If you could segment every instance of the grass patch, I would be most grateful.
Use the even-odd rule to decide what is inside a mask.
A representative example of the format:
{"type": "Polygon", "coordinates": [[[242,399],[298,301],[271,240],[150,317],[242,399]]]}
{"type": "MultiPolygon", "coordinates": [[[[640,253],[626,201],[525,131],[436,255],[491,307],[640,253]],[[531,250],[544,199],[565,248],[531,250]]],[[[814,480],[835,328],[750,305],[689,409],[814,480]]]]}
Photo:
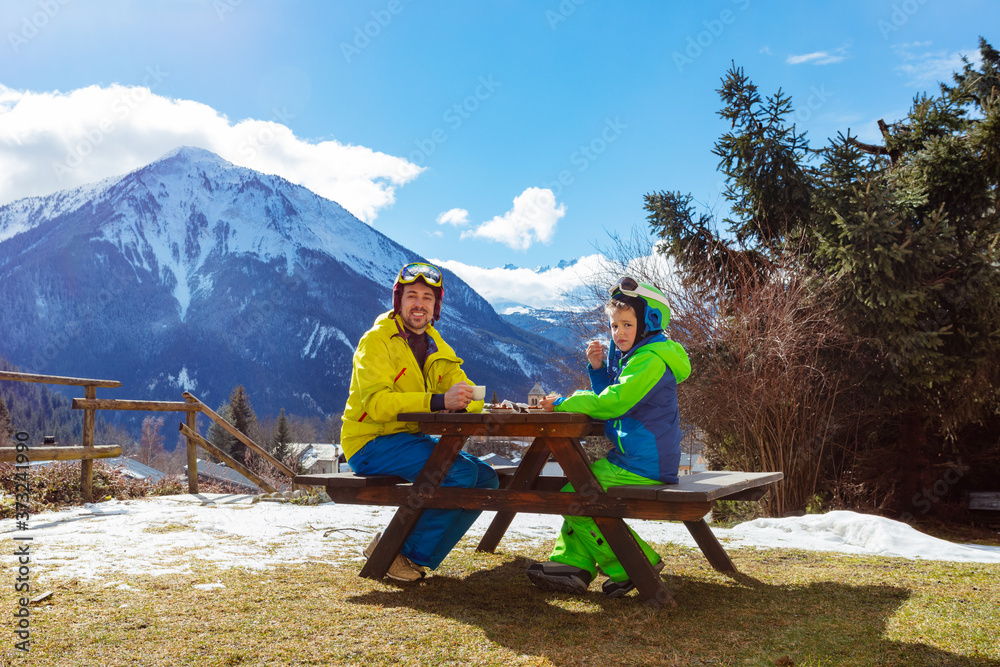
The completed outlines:
{"type": "Polygon", "coordinates": [[[917,561],[782,550],[731,550],[741,574],[731,579],[712,570],[699,551],[672,545],[657,545],[668,563],[664,576],[679,605],[673,609],[647,609],[634,593],[620,601],[603,598],[596,583],[585,597],[544,593],[531,586],[523,571],[531,561],[547,557],[547,549],[513,542],[498,554],[476,554],[474,543],[466,539],[428,580],[404,586],[358,578],[361,562],[312,563],[266,570],[222,569],[195,561],[184,574],[158,577],[130,576],[102,582],[51,579],[41,572],[39,586],[56,592],[50,603],[32,609],[32,653],[19,657],[8,640],[2,650],[3,664],[59,665],[460,665],[773,665],[786,656],[796,665],[998,665],[1000,655],[995,639],[1000,632],[1000,566],[917,561]],[[226,587],[200,591],[195,584],[221,583],[226,587]]]}
{"type": "Polygon", "coordinates": [[[148,526],[142,530],[145,533],[162,534],[176,532],[186,532],[192,530],[191,526],[174,522],[163,524],[156,524],[148,526]]]}

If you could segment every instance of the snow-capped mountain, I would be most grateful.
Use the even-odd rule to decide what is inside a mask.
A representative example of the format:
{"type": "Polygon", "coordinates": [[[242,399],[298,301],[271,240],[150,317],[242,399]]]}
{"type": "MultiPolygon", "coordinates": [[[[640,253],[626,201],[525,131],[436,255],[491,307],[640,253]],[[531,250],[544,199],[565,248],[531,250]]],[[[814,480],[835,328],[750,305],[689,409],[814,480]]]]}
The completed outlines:
{"type": "Polygon", "coordinates": [[[538,335],[572,350],[582,349],[583,342],[590,332],[583,322],[582,314],[574,313],[573,311],[535,308],[511,302],[498,302],[493,304],[502,319],[513,326],[538,335]]]}
{"type": "MultiPolygon", "coordinates": [[[[238,167],[207,151],[185,146],[130,174],[44,197],[25,198],[0,208],[0,354],[27,372],[122,380],[123,388],[101,393],[108,397],[176,400],[185,388],[213,406],[225,401],[234,385],[244,384],[258,412],[275,415],[281,407],[295,414],[339,413],[346,398],[354,346],[378,314],[391,307],[391,284],[400,265],[421,258],[356,218],[336,203],[277,177],[238,167]]],[[[550,341],[515,328],[500,318],[485,300],[454,275],[446,272],[445,308],[438,327],[464,360],[469,376],[504,398],[523,399],[535,380],[559,388],[561,379],[553,360],[564,352],[550,341]]]]}

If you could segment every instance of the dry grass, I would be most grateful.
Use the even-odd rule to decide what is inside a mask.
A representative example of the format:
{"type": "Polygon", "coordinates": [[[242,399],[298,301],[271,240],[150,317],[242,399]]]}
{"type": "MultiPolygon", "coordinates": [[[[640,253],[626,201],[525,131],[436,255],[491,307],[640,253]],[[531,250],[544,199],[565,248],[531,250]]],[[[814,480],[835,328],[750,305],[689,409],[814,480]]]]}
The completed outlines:
{"type": "Polygon", "coordinates": [[[540,592],[532,587],[523,573],[529,561],[546,557],[546,549],[510,543],[499,554],[478,554],[467,539],[428,580],[401,587],[359,578],[360,559],[341,565],[313,563],[261,571],[199,564],[191,574],[157,577],[132,576],[99,583],[50,579],[41,573],[41,587],[55,591],[50,603],[33,609],[33,649],[29,655],[15,655],[9,636],[0,653],[4,664],[41,666],[90,665],[601,665],[773,665],[787,655],[797,665],[999,665],[1000,653],[994,638],[1000,633],[1000,566],[928,562],[777,550],[731,552],[743,574],[734,579],[715,573],[697,550],[659,544],[668,564],[666,581],[678,600],[678,608],[657,610],[644,607],[634,593],[623,600],[605,600],[595,583],[585,597],[540,592]],[[221,582],[226,588],[201,590],[193,585],[221,582]]]}

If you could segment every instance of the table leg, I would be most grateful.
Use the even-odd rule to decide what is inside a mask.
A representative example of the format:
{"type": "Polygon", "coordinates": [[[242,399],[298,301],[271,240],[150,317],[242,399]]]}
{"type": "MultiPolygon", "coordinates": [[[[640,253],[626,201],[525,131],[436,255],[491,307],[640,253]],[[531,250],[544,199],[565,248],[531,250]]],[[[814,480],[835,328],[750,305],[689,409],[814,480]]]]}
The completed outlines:
{"type": "MultiPolygon", "coordinates": [[[[596,524],[647,604],[653,606],[675,606],[676,602],[645,556],[623,519],[607,517],[594,517],[596,524]]],[[[586,459],[586,455],[579,441],[573,438],[550,438],[548,443],[576,493],[588,498],[606,494],[592,473],[586,459]]]]}
{"type": "MultiPolygon", "coordinates": [[[[514,475],[506,489],[519,491],[530,489],[538,477],[549,457],[550,451],[546,438],[540,437],[534,440],[525,454],[514,475]]],[[[502,538],[516,514],[514,511],[506,511],[500,510],[495,516],[477,548],[478,551],[493,552],[502,538]]]]}
{"type": "Polygon", "coordinates": [[[717,571],[728,574],[738,574],[737,569],[721,544],[712,532],[704,518],[697,521],[684,521],[685,525],[709,562],[717,571]]]}
{"type": "Polygon", "coordinates": [[[665,606],[676,606],[676,602],[667,588],[645,556],[624,520],[619,518],[595,517],[595,521],[628,575],[647,605],[656,607],[665,606]]]}
{"type": "Polygon", "coordinates": [[[424,510],[425,498],[433,497],[435,489],[440,487],[452,464],[465,443],[466,436],[447,436],[442,436],[425,465],[412,484],[407,502],[399,507],[383,534],[377,546],[363,567],[359,576],[366,577],[378,580],[383,578],[409,536],[424,510]]]}

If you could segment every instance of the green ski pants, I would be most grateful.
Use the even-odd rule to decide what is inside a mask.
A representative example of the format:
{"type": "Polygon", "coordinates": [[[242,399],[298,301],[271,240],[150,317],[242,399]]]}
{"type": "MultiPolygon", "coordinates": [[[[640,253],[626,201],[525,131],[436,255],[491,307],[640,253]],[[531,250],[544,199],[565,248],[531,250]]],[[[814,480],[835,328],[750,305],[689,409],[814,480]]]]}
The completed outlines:
{"type": "MultiPolygon", "coordinates": [[[[625,581],[628,576],[592,518],[566,515],[550,559],[554,561],[585,569],[593,576],[598,566],[612,581],[625,581]]],[[[608,487],[634,484],[656,485],[663,483],[637,475],[612,464],[606,459],[602,458],[589,466],[595,477],[605,491],[608,487]]],[[[630,528],[630,530],[650,563],[655,565],[660,559],[658,554],[630,528]]],[[[572,484],[568,484],[560,491],[565,492],[573,491],[572,484]]]]}

